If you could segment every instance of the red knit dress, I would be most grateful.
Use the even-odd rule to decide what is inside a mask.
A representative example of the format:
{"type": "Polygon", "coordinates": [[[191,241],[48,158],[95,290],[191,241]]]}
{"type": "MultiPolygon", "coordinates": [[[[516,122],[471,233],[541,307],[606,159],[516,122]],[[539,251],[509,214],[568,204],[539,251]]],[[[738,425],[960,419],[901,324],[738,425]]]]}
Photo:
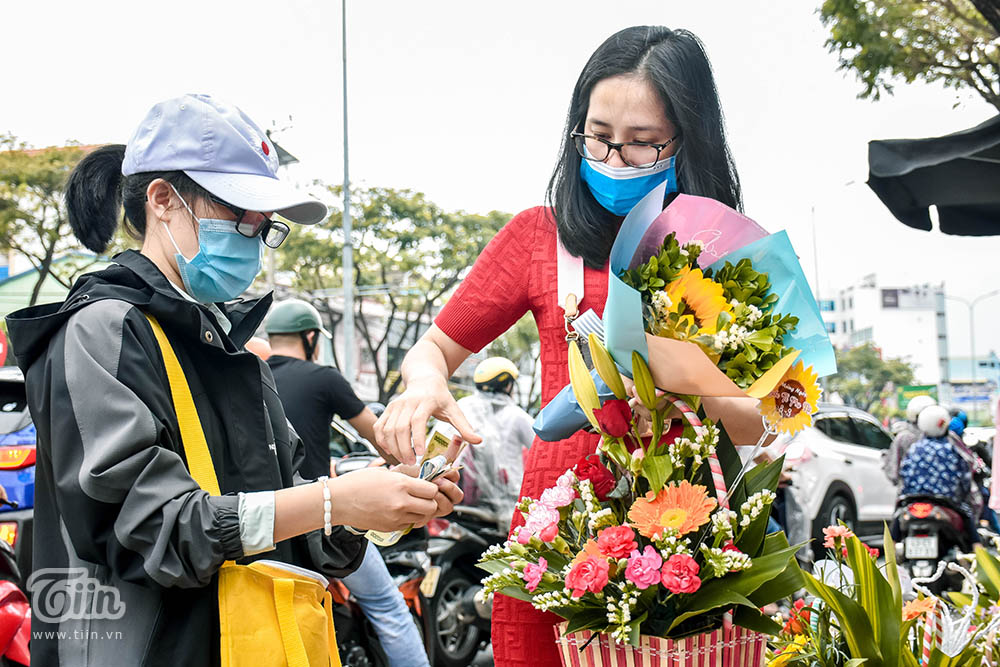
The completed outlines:
{"type": "MultiPolygon", "coordinates": [[[[528,311],[532,311],[540,336],[542,405],[548,403],[569,381],[563,312],[557,298],[556,225],[547,208],[537,207],[516,215],[487,246],[462,284],[437,317],[435,323],[448,336],[467,349],[478,351],[502,334],[528,311]]],[[[552,627],[559,619],[554,614],[538,612],[527,603],[498,595],[493,603],[492,636],[495,664],[501,667],[524,665],[543,667],[560,665],[552,627]]],[[[598,441],[596,435],[580,433],[569,439],[556,442],[545,442],[536,438],[527,456],[521,494],[536,498],[580,458],[595,451],[598,441]]],[[[602,315],[607,295],[608,268],[600,270],[584,269],[585,294],[579,312],[591,309],[602,315]]],[[[518,525],[523,521],[517,513],[513,524],[518,525]]]]}

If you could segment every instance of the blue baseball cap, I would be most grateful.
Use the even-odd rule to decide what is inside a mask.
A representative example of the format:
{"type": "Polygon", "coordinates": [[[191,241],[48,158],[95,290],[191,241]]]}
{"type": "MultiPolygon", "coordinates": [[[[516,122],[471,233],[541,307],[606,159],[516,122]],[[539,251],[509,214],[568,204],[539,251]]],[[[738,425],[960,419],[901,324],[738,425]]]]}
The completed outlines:
{"type": "Polygon", "coordinates": [[[294,223],[313,224],[323,221],[328,215],[327,207],[322,203],[298,191],[291,185],[278,179],[277,170],[279,163],[276,149],[261,129],[237,107],[206,95],[191,94],[157,103],[148,113],[128,141],[122,168],[123,175],[164,171],[182,171],[205,190],[233,206],[254,211],[273,211],[294,223]]]}

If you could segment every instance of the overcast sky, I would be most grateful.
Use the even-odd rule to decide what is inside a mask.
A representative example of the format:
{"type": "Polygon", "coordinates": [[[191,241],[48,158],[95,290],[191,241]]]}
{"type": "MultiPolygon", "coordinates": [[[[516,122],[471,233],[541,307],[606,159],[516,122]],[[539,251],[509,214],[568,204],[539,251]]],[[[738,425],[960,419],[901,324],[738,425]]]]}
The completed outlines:
{"type": "MultiPolygon", "coordinates": [[[[811,210],[815,207],[821,292],[827,294],[873,272],[887,285],[946,281],[948,293],[970,298],[1000,286],[1000,238],[965,238],[913,231],[894,220],[867,187],[867,142],[872,139],[932,136],[971,127],[996,113],[977,97],[923,84],[899,85],[895,96],[876,102],[855,99],[860,87],[853,74],[838,72],[814,7],[804,0],[557,2],[510,0],[500,3],[348,0],[348,64],[351,176],[355,183],[419,190],[444,208],[483,212],[494,209],[514,212],[540,203],[556,156],[572,86],[591,52],[612,32],[635,23],[689,28],[703,39],[715,70],[733,151],[743,182],[747,214],[772,231],[787,229],[811,281],[815,275],[811,210]]],[[[307,0],[177,1],[155,4],[131,1],[5,2],[0,55],[6,66],[0,127],[39,147],[77,140],[86,143],[124,142],[153,102],[187,92],[206,92],[235,102],[262,126],[291,126],[276,138],[302,161],[297,176],[339,182],[343,177],[340,3],[307,0]]],[[[977,352],[1000,348],[1000,300],[1000,296],[977,307],[977,352]]],[[[950,303],[948,320],[952,355],[968,354],[968,312],[962,304],[950,303]]]]}

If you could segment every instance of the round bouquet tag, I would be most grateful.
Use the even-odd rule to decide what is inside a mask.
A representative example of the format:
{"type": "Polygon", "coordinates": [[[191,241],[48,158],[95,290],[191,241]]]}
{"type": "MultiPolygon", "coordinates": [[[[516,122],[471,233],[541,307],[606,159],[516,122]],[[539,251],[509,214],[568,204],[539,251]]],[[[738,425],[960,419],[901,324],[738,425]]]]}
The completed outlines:
{"type": "Polygon", "coordinates": [[[775,411],[784,419],[789,419],[794,417],[804,410],[811,412],[807,399],[806,389],[797,380],[787,380],[780,383],[772,393],[775,403],[775,411]]]}

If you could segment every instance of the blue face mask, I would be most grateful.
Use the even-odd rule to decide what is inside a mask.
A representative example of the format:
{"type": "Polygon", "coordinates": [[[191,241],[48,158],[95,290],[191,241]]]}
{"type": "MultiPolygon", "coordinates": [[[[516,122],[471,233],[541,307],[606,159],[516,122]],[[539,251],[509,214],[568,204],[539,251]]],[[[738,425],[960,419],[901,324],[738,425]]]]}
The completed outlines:
{"type": "Polygon", "coordinates": [[[185,207],[197,221],[199,226],[199,251],[191,260],[187,259],[180,251],[167,226],[167,232],[177,252],[175,256],[184,287],[190,296],[202,303],[213,303],[229,301],[237,298],[248,288],[261,270],[261,251],[262,243],[259,237],[248,238],[238,232],[233,221],[207,218],[197,218],[184,200],[178,195],[185,207]]]}
{"type": "Polygon", "coordinates": [[[675,166],[675,155],[657,162],[652,168],[620,167],[612,167],[603,162],[581,159],[580,172],[581,177],[598,203],[607,210],[617,216],[624,216],[648,193],[663,182],[667,182],[666,195],[677,191],[677,184],[675,166]]]}

